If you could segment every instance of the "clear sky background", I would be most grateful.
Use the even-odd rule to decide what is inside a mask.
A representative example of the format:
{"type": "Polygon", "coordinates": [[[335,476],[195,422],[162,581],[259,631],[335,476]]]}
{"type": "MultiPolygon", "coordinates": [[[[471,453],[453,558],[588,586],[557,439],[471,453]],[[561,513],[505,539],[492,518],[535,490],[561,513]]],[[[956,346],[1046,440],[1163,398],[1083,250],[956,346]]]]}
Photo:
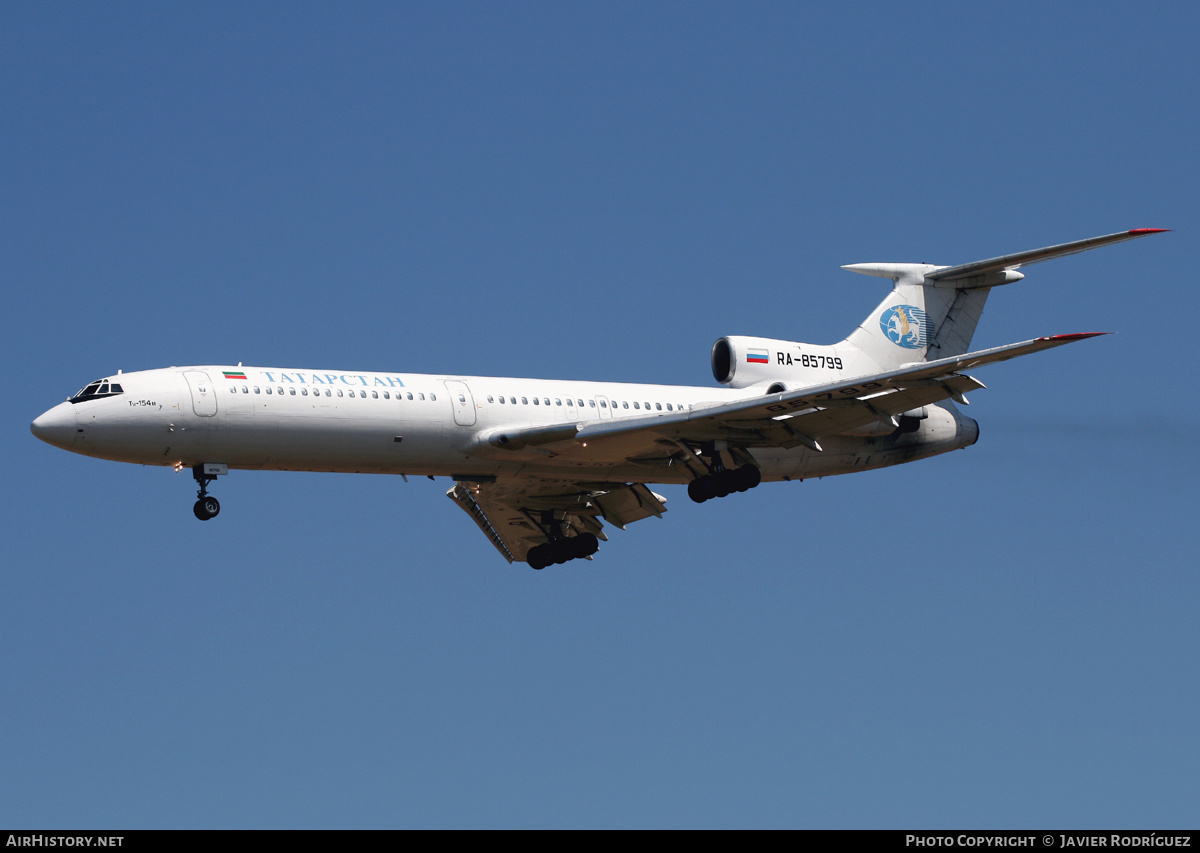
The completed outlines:
{"type": "Polygon", "coordinates": [[[0,255],[5,388],[0,536],[0,825],[38,827],[1194,827],[1200,822],[1200,645],[1195,362],[1200,8],[1193,3],[604,3],[380,4],[5,4],[0,7],[0,255]],[[221,518],[197,523],[191,476],[74,456],[35,440],[28,422],[91,380],[115,371],[201,363],[710,384],[709,346],[725,333],[827,343],[842,339],[882,297],[888,283],[839,271],[839,264],[874,261],[959,263],[1141,226],[1174,232],[1028,268],[1026,281],[994,292],[974,340],[979,348],[1060,332],[1118,333],[981,370],[968,413],[982,424],[976,447],[895,469],[763,488],[698,507],[669,485],[669,514],[614,532],[596,559],[537,572],[505,561],[445,494],[449,480],[237,471],[216,484],[221,518]]]}

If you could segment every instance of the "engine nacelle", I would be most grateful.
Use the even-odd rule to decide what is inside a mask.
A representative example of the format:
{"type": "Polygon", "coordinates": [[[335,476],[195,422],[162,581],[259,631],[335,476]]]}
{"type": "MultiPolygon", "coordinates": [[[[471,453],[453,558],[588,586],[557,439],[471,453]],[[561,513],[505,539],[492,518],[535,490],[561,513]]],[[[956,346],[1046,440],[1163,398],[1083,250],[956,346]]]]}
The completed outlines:
{"type": "Polygon", "coordinates": [[[822,346],[774,339],[740,336],[725,336],[713,345],[711,356],[712,373],[718,382],[733,388],[743,388],[764,383],[771,387],[771,393],[820,383],[838,378],[849,365],[850,352],[841,353],[838,346],[822,346]]]}

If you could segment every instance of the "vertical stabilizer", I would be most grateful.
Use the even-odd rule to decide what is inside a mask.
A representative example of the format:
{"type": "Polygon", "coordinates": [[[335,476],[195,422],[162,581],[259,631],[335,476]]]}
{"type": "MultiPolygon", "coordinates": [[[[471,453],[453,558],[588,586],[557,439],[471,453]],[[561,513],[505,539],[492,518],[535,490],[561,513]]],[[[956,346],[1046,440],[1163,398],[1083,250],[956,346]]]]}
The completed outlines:
{"type": "MultiPolygon", "coordinates": [[[[990,291],[990,286],[966,288],[939,284],[926,277],[942,268],[926,264],[854,264],[842,268],[869,275],[891,278],[894,283],[893,289],[849,337],[845,343],[857,349],[881,370],[891,369],[902,364],[951,356],[967,352],[990,291]]],[[[1021,275],[1010,271],[1006,277],[1015,280],[1021,275]]]]}
{"type": "Polygon", "coordinates": [[[955,356],[967,352],[991,288],[1021,280],[1024,276],[1017,268],[1050,259],[1164,232],[1164,229],[1140,228],[954,266],[899,263],[871,263],[847,265],[842,268],[857,273],[893,279],[893,289],[883,301],[843,343],[856,349],[881,369],[886,370],[907,363],[955,356]]]}

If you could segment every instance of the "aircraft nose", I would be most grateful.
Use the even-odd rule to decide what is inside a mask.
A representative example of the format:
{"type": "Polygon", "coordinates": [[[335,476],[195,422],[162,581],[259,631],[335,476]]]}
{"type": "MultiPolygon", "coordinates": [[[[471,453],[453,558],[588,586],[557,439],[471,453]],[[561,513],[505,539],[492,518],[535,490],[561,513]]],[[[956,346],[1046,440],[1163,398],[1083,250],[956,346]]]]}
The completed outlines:
{"type": "Polygon", "coordinates": [[[38,438],[52,445],[62,448],[69,449],[74,443],[78,435],[76,417],[74,406],[68,402],[63,402],[37,417],[31,424],[31,432],[38,438]]]}

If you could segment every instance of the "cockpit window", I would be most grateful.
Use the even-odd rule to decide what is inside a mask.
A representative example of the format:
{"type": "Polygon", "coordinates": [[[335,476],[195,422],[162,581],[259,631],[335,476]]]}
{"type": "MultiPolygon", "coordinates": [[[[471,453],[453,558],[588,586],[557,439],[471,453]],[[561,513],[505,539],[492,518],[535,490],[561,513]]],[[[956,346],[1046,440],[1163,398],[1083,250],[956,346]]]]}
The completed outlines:
{"type": "Polygon", "coordinates": [[[114,396],[123,393],[122,387],[119,383],[111,382],[107,380],[98,380],[87,385],[68,400],[74,404],[95,399],[114,396]]]}

